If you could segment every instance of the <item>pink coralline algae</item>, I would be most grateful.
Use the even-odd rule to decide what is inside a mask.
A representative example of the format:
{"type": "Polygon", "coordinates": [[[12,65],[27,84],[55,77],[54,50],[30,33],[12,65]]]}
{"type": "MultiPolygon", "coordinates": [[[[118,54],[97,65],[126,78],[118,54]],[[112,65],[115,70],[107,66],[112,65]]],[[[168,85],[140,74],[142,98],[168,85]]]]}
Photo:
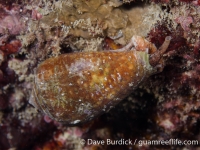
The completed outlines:
{"type": "Polygon", "coordinates": [[[24,20],[20,15],[22,12],[20,12],[20,7],[15,6],[10,10],[9,10],[3,6],[0,6],[0,15],[1,13],[0,22],[0,34],[3,34],[8,33],[12,35],[16,35],[20,33],[25,27],[24,20]]]}
{"type": "Polygon", "coordinates": [[[42,17],[42,16],[37,10],[33,9],[32,12],[32,19],[37,20],[41,19],[42,17]]]}
{"type": "Polygon", "coordinates": [[[180,16],[182,17],[178,17],[176,20],[177,23],[180,23],[182,28],[186,31],[190,30],[190,28],[189,27],[192,22],[193,24],[193,20],[191,16],[185,17],[187,18],[180,16]]]}
{"type": "Polygon", "coordinates": [[[200,65],[199,61],[200,57],[200,24],[200,0],[154,0],[146,2],[140,1],[130,1],[100,0],[92,1],[70,0],[66,1],[62,0],[52,1],[38,0],[36,1],[0,0],[0,150],[28,150],[60,150],[64,149],[75,150],[108,150],[112,149],[125,150],[143,149],[147,150],[154,149],[199,149],[199,144],[177,145],[139,145],[139,143],[130,145],[99,145],[84,143],[80,143],[89,139],[106,141],[107,139],[116,140],[122,139],[135,141],[144,140],[161,140],[177,139],[182,141],[187,140],[194,140],[200,143],[200,132],[199,128],[200,124],[200,65]],[[56,121],[41,113],[28,103],[33,87],[34,75],[35,71],[39,64],[50,58],[71,52],[89,51],[94,48],[97,51],[101,49],[107,51],[111,49],[118,49],[125,46],[133,35],[132,33],[143,36],[158,48],[161,46],[167,36],[172,38],[169,46],[163,57],[164,70],[160,73],[153,75],[142,84],[120,103],[114,107],[110,107],[110,111],[103,114],[86,123],[73,127],[67,125],[56,121]],[[142,26],[146,22],[153,26],[142,26]],[[144,16],[140,16],[141,20],[137,16],[144,13],[144,16]],[[152,22],[153,15],[157,19],[152,22]],[[149,15],[143,12],[148,10],[149,15]],[[136,11],[138,15],[131,15],[136,13],[136,11]]]}

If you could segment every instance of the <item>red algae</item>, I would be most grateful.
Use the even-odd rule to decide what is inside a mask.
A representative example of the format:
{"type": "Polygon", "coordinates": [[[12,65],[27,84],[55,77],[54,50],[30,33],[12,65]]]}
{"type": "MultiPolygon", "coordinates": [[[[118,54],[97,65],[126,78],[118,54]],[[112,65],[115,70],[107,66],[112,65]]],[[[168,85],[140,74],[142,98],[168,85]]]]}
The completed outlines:
{"type": "Polygon", "coordinates": [[[20,41],[18,40],[14,40],[8,43],[6,43],[1,46],[0,45],[0,50],[6,55],[10,54],[14,54],[14,53],[18,52],[21,47],[22,46],[20,41]]]}

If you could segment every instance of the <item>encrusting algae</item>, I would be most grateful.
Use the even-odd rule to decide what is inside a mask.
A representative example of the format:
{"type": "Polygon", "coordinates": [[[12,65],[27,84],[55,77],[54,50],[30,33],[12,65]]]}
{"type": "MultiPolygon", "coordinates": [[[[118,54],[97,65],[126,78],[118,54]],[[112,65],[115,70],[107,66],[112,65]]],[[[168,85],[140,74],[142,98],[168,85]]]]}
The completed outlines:
{"type": "Polygon", "coordinates": [[[32,98],[30,102],[37,108],[44,112],[53,119],[70,124],[75,124],[84,122],[90,120],[96,116],[108,110],[127,96],[145,79],[158,71],[162,70],[162,55],[166,50],[172,37],[166,37],[165,41],[158,52],[155,46],[146,40],[138,36],[133,36],[130,43],[122,49],[108,51],[94,52],[81,52],[65,54],[60,55],[54,58],[49,58],[40,64],[36,71],[34,89],[32,98]]]}
{"type": "MultiPolygon", "coordinates": [[[[21,35],[18,37],[22,42],[25,49],[34,42],[38,43],[37,47],[36,47],[34,56],[43,61],[45,56],[58,56],[62,48],[67,46],[73,49],[73,51],[97,51],[102,49],[101,46],[105,37],[114,37],[117,43],[124,45],[131,39],[132,35],[137,35],[146,37],[148,33],[154,25],[160,19],[159,15],[163,13],[159,5],[145,5],[141,7],[136,6],[132,9],[127,9],[121,4],[131,2],[129,1],[124,1],[112,0],[84,1],[76,0],[72,1],[68,0],[69,1],[60,1],[56,2],[52,7],[51,5],[52,11],[46,8],[49,5],[45,4],[45,9],[41,9],[39,6],[34,9],[34,14],[41,16],[36,19],[30,20],[28,24],[28,31],[25,35],[21,35]]],[[[32,17],[35,18],[35,15],[32,17]]]]}

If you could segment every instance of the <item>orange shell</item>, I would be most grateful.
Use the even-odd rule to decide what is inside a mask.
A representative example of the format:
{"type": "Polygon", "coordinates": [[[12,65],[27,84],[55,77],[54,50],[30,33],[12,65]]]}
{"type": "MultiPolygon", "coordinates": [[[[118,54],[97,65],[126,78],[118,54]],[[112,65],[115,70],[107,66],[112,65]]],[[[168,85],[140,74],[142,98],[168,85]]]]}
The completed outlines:
{"type": "Polygon", "coordinates": [[[81,52],[77,53],[63,54],[57,57],[48,59],[41,63],[37,69],[36,73],[34,89],[35,105],[41,110],[55,120],[64,122],[68,124],[75,124],[85,122],[106,111],[119,102],[133,91],[144,78],[148,77],[154,72],[153,68],[149,64],[149,54],[143,51],[129,50],[131,51],[115,51],[93,52],[81,52]]]}

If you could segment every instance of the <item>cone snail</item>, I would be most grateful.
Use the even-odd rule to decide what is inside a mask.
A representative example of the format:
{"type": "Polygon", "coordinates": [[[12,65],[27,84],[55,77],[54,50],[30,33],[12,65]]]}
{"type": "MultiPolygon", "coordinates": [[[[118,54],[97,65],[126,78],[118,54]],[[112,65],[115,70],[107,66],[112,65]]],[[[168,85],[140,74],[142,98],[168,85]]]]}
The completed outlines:
{"type": "Polygon", "coordinates": [[[121,49],[116,50],[92,52],[77,52],[65,54],[62,54],[56,57],[47,59],[38,66],[35,73],[34,88],[29,102],[38,109],[53,119],[71,125],[85,122],[107,111],[118,103],[131,93],[142,81],[151,75],[161,71],[164,66],[162,57],[170,42],[171,38],[170,35],[166,37],[164,42],[158,50],[154,45],[143,38],[139,36],[132,36],[130,43],[121,49]]]}

